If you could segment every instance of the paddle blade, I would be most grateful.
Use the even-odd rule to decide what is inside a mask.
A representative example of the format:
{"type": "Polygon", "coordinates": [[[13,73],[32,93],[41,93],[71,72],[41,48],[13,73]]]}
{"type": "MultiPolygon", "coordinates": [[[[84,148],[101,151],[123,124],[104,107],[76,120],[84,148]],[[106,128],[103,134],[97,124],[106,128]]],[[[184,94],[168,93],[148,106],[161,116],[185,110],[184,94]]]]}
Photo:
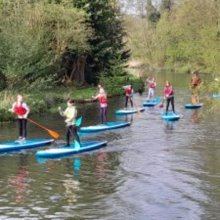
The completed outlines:
{"type": "Polygon", "coordinates": [[[79,127],[82,123],[82,116],[80,117],[76,120],[76,126],[79,127]]]}
{"type": "Polygon", "coordinates": [[[47,130],[51,137],[55,138],[53,139],[58,139],[60,136],[61,135],[57,132],[51,130],[47,130]]]}
{"type": "Polygon", "coordinates": [[[159,108],[163,108],[164,106],[162,102],[159,106],[159,108]]]}
{"type": "Polygon", "coordinates": [[[74,140],[74,147],[77,151],[78,150],[80,149],[80,145],[78,141],[74,140]]]}
{"type": "Polygon", "coordinates": [[[51,136],[52,137],[55,139],[58,139],[60,136],[61,135],[57,132],[47,128],[45,126],[41,125],[40,124],[36,122],[31,119],[27,118],[28,121],[34,124],[43,129],[47,131],[51,136]]]}

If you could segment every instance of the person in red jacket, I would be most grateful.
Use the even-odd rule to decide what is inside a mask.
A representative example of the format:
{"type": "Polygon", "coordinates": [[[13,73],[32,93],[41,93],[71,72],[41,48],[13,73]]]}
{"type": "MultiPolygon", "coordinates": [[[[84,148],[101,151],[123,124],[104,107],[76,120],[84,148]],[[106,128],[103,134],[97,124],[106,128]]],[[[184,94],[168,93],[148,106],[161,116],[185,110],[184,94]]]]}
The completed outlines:
{"type": "Polygon", "coordinates": [[[197,71],[196,71],[192,73],[191,83],[192,93],[192,104],[195,104],[199,102],[199,96],[198,98],[199,94],[197,93],[199,93],[198,89],[200,84],[201,84],[201,80],[199,76],[199,72],[197,71]]]}
{"type": "Polygon", "coordinates": [[[91,97],[94,99],[98,99],[99,105],[100,103],[100,113],[101,123],[103,124],[107,122],[107,110],[108,108],[107,95],[104,89],[103,88],[102,86],[100,90],[100,86],[99,89],[99,93],[95,96],[91,97]]]}
{"type": "Polygon", "coordinates": [[[169,107],[170,102],[171,104],[173,113],[175,113],[174,102],[174,93],[171,83],[168,81],[166,81],[166,84],[164,90],[164,97],[166,101],[166,114],[167,114],[169,107]]]}
{"type": "Polygon", "coordinates": [[[133,89],[132,85],[127,85],[123,87],[125,90],[125,108],[127,108],[128,104],[128,100],[130,100],[131,107],[133,108],[133,89]]]}
{"type": "Polygon", "coordinates": [[[22,96],[20,95],[17,96],[17,101],[13,103],[11,111],[17,115],[19,127],[19,136],[18,141],[21,142],[25,141],[27,136],[27,118],[30,111],[29,107],[28,106],[24,101],[22,96]]]}

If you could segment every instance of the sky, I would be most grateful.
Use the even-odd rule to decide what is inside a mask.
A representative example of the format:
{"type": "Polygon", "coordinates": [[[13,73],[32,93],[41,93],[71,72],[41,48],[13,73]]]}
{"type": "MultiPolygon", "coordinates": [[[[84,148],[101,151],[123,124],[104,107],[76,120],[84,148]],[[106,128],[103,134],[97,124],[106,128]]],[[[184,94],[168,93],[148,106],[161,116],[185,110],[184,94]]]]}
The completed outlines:
{"type": "MultiPolygon", "coordinates": [[[[122,7],[122,11],[127,14],[144,14],[145,12],[145,7],[147,0],[120,0],[122,7]]],[[[160,3],[161,0],[152,0],[153,5],[157,7],[160,3]]]]}

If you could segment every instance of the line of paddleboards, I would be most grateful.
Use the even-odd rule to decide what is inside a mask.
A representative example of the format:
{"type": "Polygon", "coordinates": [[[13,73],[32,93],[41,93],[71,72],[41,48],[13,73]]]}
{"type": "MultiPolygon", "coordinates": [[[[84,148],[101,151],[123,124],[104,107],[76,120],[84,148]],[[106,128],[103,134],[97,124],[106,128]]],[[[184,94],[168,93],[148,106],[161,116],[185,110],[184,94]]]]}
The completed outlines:
{"type": "Polygon", "coordinates": [[[103,131],[116,129],[121,128],[128,126],[130,126],[131,123],[129,122],[121,122],[117,121],[119,122],[108,122],[104,124],[100,124],[92,126],[82,127],[80,128],[79,133],[92,133],[99,132],[103,131]]]}
{"type": "Polygon", "coordinates": [[[145,109],[141,107],[139,108],[132,108],[120,109],[115,112],[116,115],[123,115],[136,114],[136,113],[145,111],[145,109]]]}
{"type": "Polygon", "coordinates": [[[91,142],[82,142],[80,148],[75,148],[75,146],[74,144],[68,147],[63,146],[56,148],[52,148],[45,150],[38,151],[36,154],[37,157],[46,158],[57,158],[66,156],[80,153],[85,152],[96,150],[106,146],[107,145],[107,141],[93,141],[91,142]]]}
{"type": "Polygon", "coordinates": [[[28,149],[34,148],[42,146],[48,145],[54,142],[54,140],[52,139],[28,139],[23,142],[15,142],[17,141],[9,142],[1,142],[0,145],[0,153],[4,153],[8,152],[17,151],[28,149]]]}

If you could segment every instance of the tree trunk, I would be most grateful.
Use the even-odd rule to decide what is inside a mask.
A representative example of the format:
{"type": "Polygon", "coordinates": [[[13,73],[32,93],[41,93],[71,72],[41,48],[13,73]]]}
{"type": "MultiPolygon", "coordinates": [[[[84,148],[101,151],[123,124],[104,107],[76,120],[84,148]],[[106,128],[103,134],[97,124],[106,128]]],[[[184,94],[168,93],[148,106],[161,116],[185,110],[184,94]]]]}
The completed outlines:
{"type": "Polygon", "coordinates": [[[82,55],[83,56],[78,57],[73,61],[72,70],[69,76],[69,81],[73,82],[74,80],[77,84],[81,85],[85,83],[85,70],[86,60],[86,56],[82,55]]]}

